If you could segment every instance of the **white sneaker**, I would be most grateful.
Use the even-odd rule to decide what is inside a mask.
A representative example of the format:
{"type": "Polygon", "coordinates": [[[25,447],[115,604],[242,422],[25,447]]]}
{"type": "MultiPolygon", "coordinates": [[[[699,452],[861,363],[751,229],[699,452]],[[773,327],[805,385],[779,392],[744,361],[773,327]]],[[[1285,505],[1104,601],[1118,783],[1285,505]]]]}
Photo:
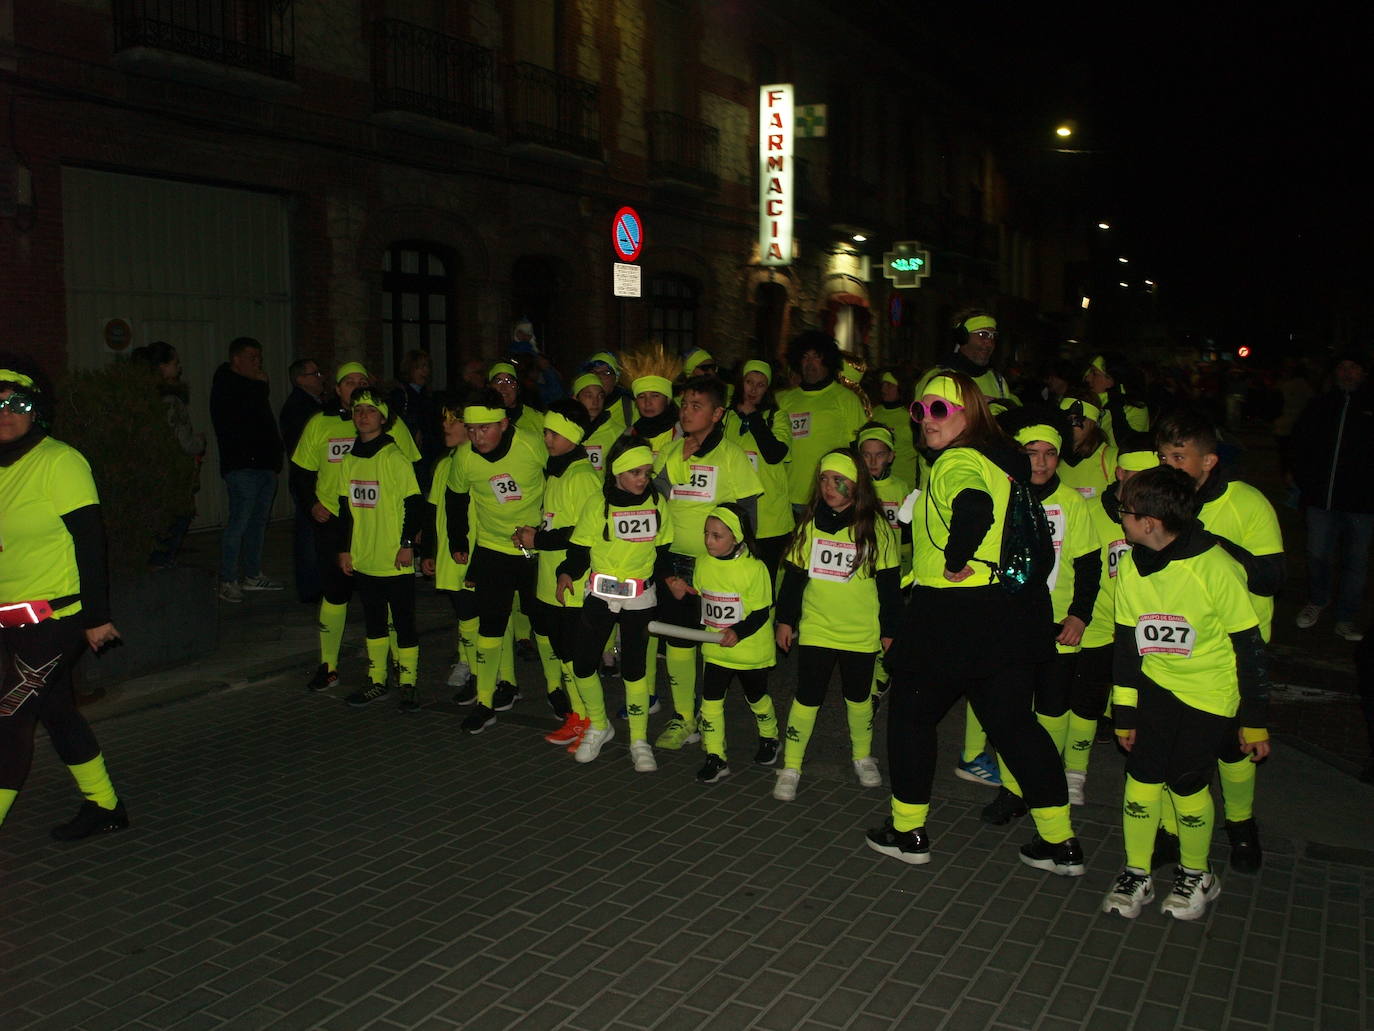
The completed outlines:
{"type": "Polygon", "coordinates": [[[798,784],[800,777],[800,771],[792,769],[783,769],[776,772],[776,780],[773,792],[773,798],[780,801],[793,801],[796,797],[798,784]]]}
{"type": "Polygon", "coordinates": [[[1109,914],[1115,912],[1126,918],[1134,919],[1140,914],[1143,908],[1155,899],[1151,876],[1147,872],[1127,867],[1118,876],[1111,891],[1105,897],[1101,906],[1101,912],[1109,914]]]}
{"type": "Polygon", "coordinates": [[[636,772],[655,772],[658,768],[652,748],[646,740],[641,739],[632,742],[629,749],[633,764],[636,772]]]}
{"type": "Polygon", "coordinates": [[[609,723],[605,729],[597,729],[591,726],[585,731],[574,755],[575,760],[580,763],[589,763],[596,759],[603,747],[614,735],[614,728],[609,723]]]}
{"type": "Polygon", "coordinates": [[[1087,774],[1083,771],[1066,770],[1065,775],[1068,799],[1071,805],[1081,806],[1085,804],[1084,788],[1087,774]]]}
{"type": "Polygon", "coordinates": [[[283,584],[260,575],[250,577],[246,575],[240,582],[243,590],[250,591],[279,591],[284,589],[283,584]]]}
{"type": "Polygon", "coordinates": [[[465,685],[470,675],[470,669],[466,663],[460,661],[452,664],[446,683],[450,687],[460,687],[465,685]]]}
{"type": "Polygon", "coordinates": [[[242,590],[237,582],[229,581],[222,581],[219,586],[218,595],[219,599],[226,602],[234,603],[238,603],[242,602],[243,598],[242,590]]]}
{"type": "Polygon", "coordinates": [[[882,786],[882,778],[876,761],[872,756],[853,761],[853,767],[860,785],[866,788],[882,786]]]}
{"type": "Polygon", "coordinates": [[[1301,629],[1306,629],[1310,628],[1316,624],[1324,607],[1309,603],[1302,608],[1296,618],[1296,626],[1301,629]]]}
{"type": "Polygon", "coordinates": [[[1335,634],[1347,641],[1354,642],[1358,642],[1364,640],[1364,633],[1358,629],[1352,621],[1338,621],[1334,627],[1335,634]]]}
{"type": "Polygon", "coordinates": [[[1209,872],[1194,871],[1178,866],[1176,873],[1173,889],[1161,904],[1161,914],[1182,920],[1197,919],[1204,914],[1208,903],[1217,897],[1221,891],[1219,879],[1209,872]]]}

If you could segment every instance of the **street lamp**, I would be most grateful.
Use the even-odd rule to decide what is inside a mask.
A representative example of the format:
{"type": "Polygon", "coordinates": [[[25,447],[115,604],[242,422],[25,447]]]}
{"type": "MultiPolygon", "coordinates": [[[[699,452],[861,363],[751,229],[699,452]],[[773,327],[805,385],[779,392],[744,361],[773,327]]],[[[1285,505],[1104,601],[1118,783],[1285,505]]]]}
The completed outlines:
{"type": "Polygon", "coordinates": [[[1062,139],[1066,139],[1072,136],[1074,131],[1073,124],[1067,122],[1058,126],[1055,130],[1055,135],[1062,139]]]}
{"type": "Polygon", "coordinates": [[[1106,231],[1111,229],[1110,223],[1105,222],[1098,222],[1096,227],[1100,230],[1106,231]]]}
{"type": "Polygon", "coordinates": [[[1120,264],[1127,264],[1129,260],[1127,257],[1121,256],[1117,259],[1120,264]]]}

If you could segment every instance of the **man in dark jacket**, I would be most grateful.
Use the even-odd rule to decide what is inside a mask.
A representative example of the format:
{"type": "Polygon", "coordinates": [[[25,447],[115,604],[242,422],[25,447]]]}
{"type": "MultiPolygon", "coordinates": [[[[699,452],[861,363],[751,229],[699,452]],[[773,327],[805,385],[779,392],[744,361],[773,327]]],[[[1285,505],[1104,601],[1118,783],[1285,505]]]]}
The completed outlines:
{"type": "Polygon", "coordinates": [[[243,590],[282,590],[282,585],[261,575],[261,559],[265,532],[283,456],[283,445],[271,408],[267,373],[262,368],[262,345],[251,337],[239,337],[230,343],[228,360],[214,374],[210,398],[211,416],[218,443],[220,469],[228,494],[228,515],[222,541],[219,597],[227,602],[241,602],[243,590]]]}
{"type": "Polygon", "coordinates": [[[1297,617],[1298,628],[1311,628],[1332,599],[1336,578],[1340,580],[1335,612],[1335,633],[1346,640],[1359,641],[1364,637],[1356,623],[1363,598],[1371,540],[1374,536],[1374,481],[1369,474],[1370,455],[1374,452],[1374,395],[1366,381],[1367,359],[1359,354],[1338,355],[1333,370],[1334,388],[1311,400],[1292,431],[1293,477],[1300,490],[1307,523],[1308,601],[1297,617]]]}

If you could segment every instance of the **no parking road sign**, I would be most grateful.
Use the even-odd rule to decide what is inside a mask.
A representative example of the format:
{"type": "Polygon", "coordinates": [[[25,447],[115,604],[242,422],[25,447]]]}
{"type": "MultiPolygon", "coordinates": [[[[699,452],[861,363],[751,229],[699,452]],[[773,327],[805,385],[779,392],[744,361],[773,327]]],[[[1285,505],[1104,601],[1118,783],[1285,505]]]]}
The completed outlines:
{"type": "Polygon", "coordinates": [[[632,208],[627,206],[619,209],[614,218],[612,229],[612,237],[613,247],[618,258],[625,262],[634,262],[640,254],[643,244],[643,234],[642,225],[638,213],[632,208]]]}

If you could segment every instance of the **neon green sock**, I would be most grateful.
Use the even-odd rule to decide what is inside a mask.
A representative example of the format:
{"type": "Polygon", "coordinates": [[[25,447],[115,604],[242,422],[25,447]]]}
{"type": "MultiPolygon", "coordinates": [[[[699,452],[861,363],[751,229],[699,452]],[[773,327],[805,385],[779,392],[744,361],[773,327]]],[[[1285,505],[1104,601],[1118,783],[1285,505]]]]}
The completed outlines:
{"type": "Polygon", "coordinates": [[[1156,835],[1160,822],[1164,790],[1162,784],[1144,784],[1127,775],[1124,788],[1122,823],[1127,865],[1141,870],[1150,870],[1156,835]]]}
{"type": "Polygon", "coordinates": [[[695,648],[682,648],[668,645],[666,651],[666,661],[675,712],[690,725],[694,725],[695,709],[696,668],[697,652],[695,648]]]}
{"type": "Polygon", "coordinates": [[[0,825],[3,825],[5,819],[17,796],[18,792],[11,789],[0,789],[0,825]]]}
{"type": "Polygon", "coordinates": [[[657,680],[658,660],[660,645],[658,636],[650,634],[647,641],[645,664],[645,679],[651,696],[657,695],[657,680]]]}
{"type": "Polygon", "coordinates": [[[397,661],[399,668],[399,681],[402,686],[415,686],[417,682],[419,655],[419,646],[415,646],[398,648],[397,661]]]}
{"type": "Polygon", "coordinates": [[[892,825],[896,831],[908,831],[917,829],[925,826],[928,817],[929,803],[909,803],[903,802],[892,796],[891,803],[892,825]]]}
{"type": "Polygon", "coordinates": [[[347,617],[347,604],[338,605],[322,600],[320,604],[319,617],[319,628],[321,661],[332,671],[336,671],[347,617]]]}
{"type": "Polygon", "coordinates": [[[108,775],[102,754],[97,754],[94,758],[84,763],[69,766],[68,768],[83,796],[103,809],[112,810],[117,806],[118,799],[108,775]]]}
{"type": "Polygon", "coordinates": [[[558,690],[562,685],[562,670],[560,661],[554,653],[550,639],[546,636],[536,634],[534,640],[546,681],[547,692],[551,694],[558,690]]]}
{"type": "Polygon", "coordinates": [[[804,705],[794,700],[789,710],[784,753],[784,768],[800,771],[807,745],[814,729],[819,707],[804,705]]]}
{"type": "Polygon", "coordinates": [[[773,701],[770,695],[765,693],[758,701],[748,703],[756,719],[758,734],[760,738],[776,739],[778,735],[778,724],[773,701]]]}
{"type": "Polygon", "coordinates": [[[580,717],[586,718],[585,702],[582,697],[578,681],[573,672],[571,662],[559,664],[562,676],[562,684],[567,694],[572,712],[580,717]]]}
{"type": "MultiPolygon", "coordinates": [[[[498,680],[514,684],[517,680],[515,669],[515,646],[514,621],[508,618],[505,632],[501,640],[501,650],[497,663],[498,672],[497,676],[498,680]]],[[[481,639],[479,635],[479,647],[481,639]]]]}
{"type": "Polygon", "coordinates": [[[1186,796],[1173,795],[1174,806],[1178,816],[1180,860],[1181,865],[1192,870],[1209,871],[1209,854],[1215,820],[1215,807],[1209,787],[1205,787],[1194,794],[1186,796]]]}
{"type": "Polygon", "coordinates": [[[1074,836],[1070,818],[1070,806],[1066,804],[1060,806],[1038,807],[1030,808],[1029,812],[1035,822],[1037,832],[1044,841],[1056,845],[1074,836]]]}
{"type": "Polygon", "coordinates": [[[1049,735],[1053,743],[1057,754],[1062,757],[1065,751],[1068,734],[1069,722],[1069,716],[1067,712],[1057,716],[1051,716],[1039,713],[1036,714],[1037,720],[1049,735]]]}
{"type": "Polygon", "coordinates": [[[870,757],[872,753],[873,723],[874,710],[869,697],[860,702],[845,700],[851,748],[851,757],[854,761],[870,757]]]}
{"type": "Polygon", "coordinates": [[[1159,823],[1166,832],[1177,837],[1178,833],[1178,822],[1172,794],[1165,785],[1162,789],[1162,797],[1159,823]]]}
{"type": "Polygon", "coordinates": [[[592,729],[604,730],[608,725],[605,709],[604,692],[598,673],[594,673],[590,676],[576,679],[577,690],[584,708],[580,710],[584,716],[590,720],[592,729]]]}
{"type": "Polygon", "coordinates": [[[961,757],[964,762],[970,762],[982,754],[988,751],[986,735],[971,706],[966,704],[966,716],[963,751],[961,757]]]}
{"type": "Polygon", "coordinates": [[[1097,720],[1084,718],[1070,711],[1064,753],[1064,762],[1066,770],[1087,771],[1096,734],[1097,720]]]}
{"type": "Polygon", "coordinates": [[[723,760],[727,759],[724,708],[724,699],[703,699],[698,727],[702,735],[704,753],[717,755],[723,760]]]}
{"type": "Polygon", "coordinates": [[[476,640],[478,636],[479,618],[474,617],[459,622],[460,659],[466,664],[474,675],[477,663],[476,652],[476,640]]]}
{"type": "Polygon", "coordinates": [[[387,620],[388,647],[389,655],[395,659],[398,664],[400,650],[398,642],[397,634],[390,607],[388,607],[387,620]]]}
{"type": "Polygon", "coordinates": [[[502,660],[503,642],[501,638],[493,637],[486,637],[479,635],[477,639],[476,655],[477,661],[476,671],[478,703],[488,708],[492,706],[498,673],[498,666],[502,660]]]}
{"type": "Polygon", "coordinates": [[[1257,775],[1257,766],[1246,757],[1238,762],[1228,763],[1218,761],[1218,769],[1220,777],[1224,814],[1227,821],[1236,822],[1252,819],[1257,775]]]}
{"type": "Polygon", "coordinates": [[[387,684],[388,676],[388,662],[389,644],[387,638],[367,638],[365,642],[368,664],[368,677],[370,683],[379,684],[387,684]]]}
{"type": "Polygon", "coordinates": [[[624,681],[630,741],[648,740],[649,688],[646,679],[624,681]]]}

